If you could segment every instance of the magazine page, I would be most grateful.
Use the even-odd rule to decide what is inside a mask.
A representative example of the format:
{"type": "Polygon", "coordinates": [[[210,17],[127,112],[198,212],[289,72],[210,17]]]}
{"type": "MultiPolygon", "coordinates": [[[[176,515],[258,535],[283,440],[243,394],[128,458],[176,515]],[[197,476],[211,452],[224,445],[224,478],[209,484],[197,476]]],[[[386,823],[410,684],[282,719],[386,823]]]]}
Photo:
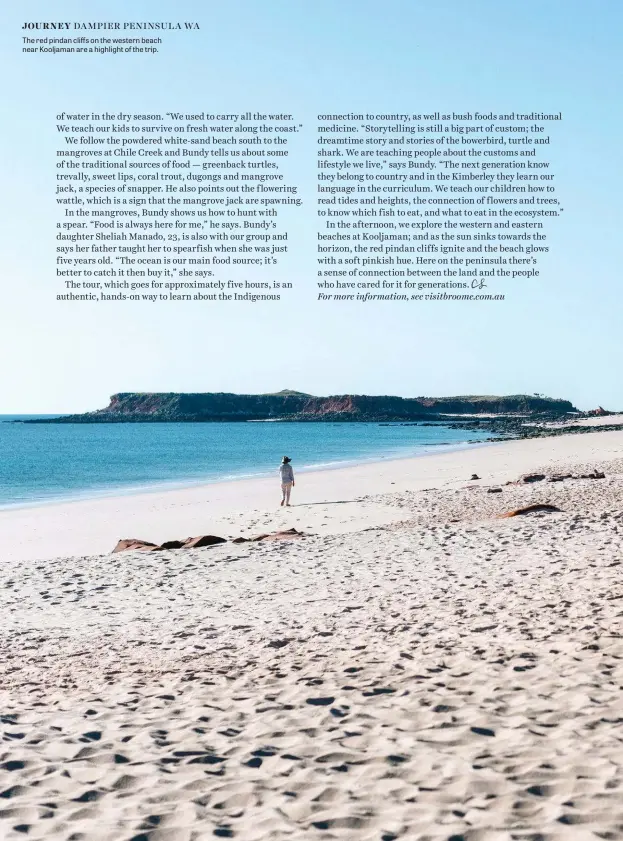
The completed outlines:
{"type": "Polygon", "coordinates": [[[400,840],[623,839],[621,742],[623,401],[617,368],[621,355],[619,100],[623,11],[616,0],[445,0],[212,2],[30,0],[2,8],[2,382],[0,410],[0,839],[44,841],[400,840]]]}

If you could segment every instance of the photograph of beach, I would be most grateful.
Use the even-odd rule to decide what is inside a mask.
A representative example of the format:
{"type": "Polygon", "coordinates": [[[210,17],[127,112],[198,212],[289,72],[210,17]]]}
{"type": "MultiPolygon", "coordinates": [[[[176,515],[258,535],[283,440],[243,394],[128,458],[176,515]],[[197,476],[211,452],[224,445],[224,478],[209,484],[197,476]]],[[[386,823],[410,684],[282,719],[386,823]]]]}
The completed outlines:
{"type": "Polygon", "coordinates": [[[25,0],[0,7],[2,92],[0,254],[0,841],[623,841],[623,356],[621,258],[623,3],[619,0],[316,0],[312,3],[277,0],[25,0]]]}
{"type": "MultiPolygon", "coordinates": [[[[447,402],[428,401],[426,420],[409,420],[414,405],[398,398],[316,398],[288,391],[263,397],[265,403],[329,413],[325,422],[260,418],[247,422],[154,421],[163,410],[173,418],[188,395],[115,395],[103,415],[3,418],[0,435],[13,443],[14,475],[26,474],[23,484],[3,485],[0,531],[3,559],[0,595],[1,667],[0,834],[1,838],[187,841],[217,837],[245,839],[428,839],[432,841],[623,838],[621,716],[623,640],[621,597],[623,415],[578,411],[570,404],[539,397],[465,398],[450,407],[503,410],[440,414],[447,402]],[[387,419],[355,421],[356,412],[372,406],[387,419]],[[281,505],[283,483],[294,479],[289,506],[281,505]],[[401,404],[404,418],[388,420],[401,404]]],[[[261,396],[193,395],[192,407],[205,406],[257,406],[261,396]]]]}

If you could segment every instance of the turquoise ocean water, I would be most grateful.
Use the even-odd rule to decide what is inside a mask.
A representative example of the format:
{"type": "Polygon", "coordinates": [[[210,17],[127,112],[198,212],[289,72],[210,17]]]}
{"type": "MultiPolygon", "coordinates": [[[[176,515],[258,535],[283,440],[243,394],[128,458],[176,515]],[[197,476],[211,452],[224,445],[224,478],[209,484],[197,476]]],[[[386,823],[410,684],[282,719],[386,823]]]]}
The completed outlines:
{"type": "Polygon", "coordinates": [[[467,446],[467,441],[486,437],[486,433],[450,429],[444,426],[386,425],[375,423],[295,423],[273,422],[242,423],[84,424],[26,424],[9,422],[20,418],[41,416],[0,416],[0,507],[31,505],[54,501],[186,486],[198,483],[275,475],[282,456],[289,454],[297,471],[328,469],[384,459],[402,458],[467,446]]]}

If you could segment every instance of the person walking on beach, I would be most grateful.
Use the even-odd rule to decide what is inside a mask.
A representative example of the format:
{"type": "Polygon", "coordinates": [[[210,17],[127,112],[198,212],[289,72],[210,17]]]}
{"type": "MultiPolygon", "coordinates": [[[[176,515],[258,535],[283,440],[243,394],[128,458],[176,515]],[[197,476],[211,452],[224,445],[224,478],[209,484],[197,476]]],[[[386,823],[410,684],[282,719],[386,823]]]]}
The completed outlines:
{"type": "Polygon", "coordinates": [[[293,469],[291,465],[291,458],[284,456],[279,469],[281,481],[282,495],[281,506],[290,506],[290,498],[291,490],[295,483],[293,469]]]}

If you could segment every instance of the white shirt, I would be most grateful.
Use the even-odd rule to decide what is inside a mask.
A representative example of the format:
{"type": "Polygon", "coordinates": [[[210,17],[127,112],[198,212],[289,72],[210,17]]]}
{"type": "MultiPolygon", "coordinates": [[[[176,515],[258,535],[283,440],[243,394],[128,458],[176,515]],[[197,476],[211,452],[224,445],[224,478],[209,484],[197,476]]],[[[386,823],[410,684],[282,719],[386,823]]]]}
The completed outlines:
{"type": "Polygon", "coordinates": [[[285,463],[280,466],[279,470],[282,484],[291,483],[294,481],[294,476],[292,467],[290,463],[285,463]]]}

